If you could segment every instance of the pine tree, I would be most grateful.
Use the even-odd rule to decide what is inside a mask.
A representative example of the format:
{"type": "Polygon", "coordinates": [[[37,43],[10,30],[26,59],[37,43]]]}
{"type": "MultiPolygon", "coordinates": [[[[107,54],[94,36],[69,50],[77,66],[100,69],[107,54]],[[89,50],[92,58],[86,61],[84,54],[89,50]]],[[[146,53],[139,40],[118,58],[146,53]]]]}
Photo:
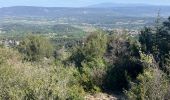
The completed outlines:
{"type": "Polygon", "coordinates": [[[160,56],[159,51],[160,53],[159,48],[159,44],[160,40],[159,42],[161,29],[162,27],[160,14],[160,10],[159,9],[158,14],[155,22],[155,26],[152,38],[153,38],[153,47],[152,45],[153,54],[155,58],[155,59],[158,63],[160,60],[159,54],[160,56]]]}
{"type": "Polygon", "coordinates": [[[168,67],[170,66],[167,66],[169,62],[168,61],[170,58],[170,16],[167,21],[163,22],[163,26],[160,32],[159,33],[159,45],[158,43],[159,47],[159,51],[160,55],[159,54],[160,60],[160,67],[162,67],[165,71],[169,73],[170,70],[168,70],[169,68],[168,67]]]}
{"type": "Polygon", "coordinates": [[[142,46],[142,48],[141,48],[143,52],[144,52],[148,54],[153,53],[153,36],[152,29],[147,27],[145,27],[141,32],[141,34],[139,38],[139,40],[142,46]]]}

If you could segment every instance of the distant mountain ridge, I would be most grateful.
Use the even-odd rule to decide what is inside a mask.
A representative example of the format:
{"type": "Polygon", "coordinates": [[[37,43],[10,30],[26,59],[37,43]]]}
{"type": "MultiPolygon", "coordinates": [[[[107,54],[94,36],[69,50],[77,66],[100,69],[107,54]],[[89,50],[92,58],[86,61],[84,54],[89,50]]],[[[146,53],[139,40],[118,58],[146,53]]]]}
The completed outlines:
{"type": "Polygon", "coordinates": [[[156,5],[144,4],[137,3],[135,4],[121,3],[110,3],[106,2],[108,3],[103,3],[91,5],[90,5],[86,7],[95,8],[107,8],[120,7],[136,7],[149,6],[154,6],[156,5]]]}
{"type": "Polygon", "coordinates": [[[126,17],[126,16],[131,17],[155,17],[158,12],[159,8],[161,12],[161,16],[165,17],[170,16],[170,6],[159,6],[141,5],[135,5],[137,6],[131,5],[117,5],[117,7],[112,7],[112,4],[110,4],[110,7],[108,4],[106,8],[105,6],[101,7],[96,6],[90,7],[73,8],[69,7],[42,7],[26,6],[22,6],[6,7],[0,8],[0,17],[45,17],[62,18],[69,17],[76,18],[80,18],[84,17],[88,18],[89,17],[93,18],[98,16],[99,17],[106,17],[110,16],[110,17],[114,16],[119,17],[121,16],[126,17]]]}

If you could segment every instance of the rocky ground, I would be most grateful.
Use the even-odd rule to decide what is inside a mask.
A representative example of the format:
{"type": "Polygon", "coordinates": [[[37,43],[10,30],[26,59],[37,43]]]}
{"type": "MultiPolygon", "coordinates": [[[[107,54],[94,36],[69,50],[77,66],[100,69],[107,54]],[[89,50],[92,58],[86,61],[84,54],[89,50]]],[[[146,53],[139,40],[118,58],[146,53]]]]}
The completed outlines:
{"type": "Polygon", "coordinates": [[[126,100],[119,97],[121,96],[107,94],[105,93],[97,93],[99,94],[91,95],[87,95],[85,98],[85,100],[126,100]]]}

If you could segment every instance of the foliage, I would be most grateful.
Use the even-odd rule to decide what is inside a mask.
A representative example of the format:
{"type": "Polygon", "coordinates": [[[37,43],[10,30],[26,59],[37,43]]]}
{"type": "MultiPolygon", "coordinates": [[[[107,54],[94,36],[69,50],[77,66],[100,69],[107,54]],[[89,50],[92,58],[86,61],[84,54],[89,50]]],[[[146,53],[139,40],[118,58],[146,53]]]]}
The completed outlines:
{"type": "Polygon", "coordinates": [[[165,75],[161,70],[157,69],[149,68],[150,69],[146,69],[143,74],[140,74],[137,79],[138,81],[138,83],[134,83],[132,84],[132,88],[128,91],[126,91],[126,94],[129,100],[164,100],[165,98],[165,94],[167,93],[168,87],[168,83],[167,79],[165,75]]]}
{"type": "Polygon", "coordinates": [[[83,63],[83,66],[81,70],[81,78],[80,82],[83,86],[85,90],[85,91],[93,93],[100,92],[101,90],[102,88],[103,90],[104,81],[106,74],[107,69],[105,63],[104,64],[103,59],[95,59],[94,61],[83,63]]]}
{"type": "Polygon", "coordinates": [[[141,31],[141,36],[140,34],[139,40],[142,46],[141,50],[142,48],[142,52],[143,51],[146,53],[153,53],[153,49],[152,51],[153,47],[152,48],[153,44],[154,40],[153,42],[153,35],[155,34],[153,34],[151,29],[146,27],[145,26],[144,30],[141,31]]]}
{"type": "Polygon", "coordinates": [[[0,48],[0,58],[2,58],[3,63],[0,63],[0,99],[3,100],[19,100],[26,99],[30,100],[31,99],[35,100],[40,99],[45,100],[52,99],[67,100],[65,99],[76,100],[82,100],[85,94],[83,88],[79,85],[78,81],[75,77],[74,74],[78,73],[76,69],[67,67],[66,69],[63,64],[59,62],[58,62],[55,67],[54,64],[47,64],[35,63],[34,65],[27,62],[23,63],[20,58],[20,57],[17,53],[12,50],[5,48],[0,48]]]}
{"type": "Polygon", "coordinates": [[[24,59],[28,61],[38,61],[44,57],[50,58],[48,57],[52,56],[53,51],[53,47],[49,40],[48,39],[41,36],[37,36],[31,35],[29,36],[28,36],[22,41],[21,42],[19,46],[18,47],[19,52],[20,52],[24,55],[24,59]]]}
{"type": "Polygon", "coordinates": [[[84,46],[77,47],[71,56],[70,59],[77,67],[82,67],[81,63],[83,62],[90,61],[88,62],[92,61],[97,58],[101,58],[104,54],[106,49],[107,38],[105,34],[103,33],[101,32],[103,31],[100,31],[93,33],[87,37],[87,38],[83,44],[82,45],[84,46]]]}
{"type": "Polygon", "coordinates": [[[169,74],[170,70],[169,72],[169,65],[168,67],[170,55],[170,43],[169,45],[170,41],[169,39],[170,37],[170,32],[169,34],[170,28],[170,18],[168,18],[168,20],[162,23],[163,24],[157,23],[156,27],[152,28],[145,28],[141,33],[140,38],[139,40],[142,45],[142,51],[145,52],[153,54],[154,58],[159,64],[159,68],[168,74],[169,74]]]}
{"type": "Polygon", "coordinates": [[[51,58],[53,51],[53,46],[50,41],[46,38],[42,36],[37,36],[31,35],[22,40],[18,47],[18,51],[11,48],[0,47],[0,99],[3,100],[47,100],[83,100],[87,92],[88,93],[93,93],[102,92],[105,90],[114,92],[125,93],[125,94],[129,100],[162,100],[168,98],[169,91],[170,55],[170,44],[169,38],[170,26],[170,17],[168,20],[162,23],[162,26],[157,25],[153,28],[145,28],[141,33],[139,37],[139,43],[135,38],[130,35],[126,33],[122,34],[107,34],[102,31],[98,31],[91,33],[88,37],[81,41],[78,40],[78,46],[72,49],[63,48],[58,51],[55,51],[54,55],[56,59],[55,60],[51,58]],[[25,61],[22,60],[23,56],[25,61]]]}
{"type": "Polygon", "coordinates": [[[70,62],[71,60],[79,70],[81,79],[80,78],[80,82],[83,86],[85,90],[93,93],[101,90],[99,89],[102,88],[103,84],[104,77],[106,73],[107,68],[106,67],[105,60],[103,58],[106,48],[107,40],[107,36],[101,31],[97,31],[99,32],[92,33],[92,34],[88,36],[83,45],[83,46],[77,48],[73,53],[70,58],[70,62]]]}
{"type": "Polygon", "coordinates": [[[170,55],[169,54],[170,50],[169,46],[170,40],[169,42],[170,34],[169,36],[170,24],[170,18],[167,18],[169,19],[161,24],[157,22],[156,27],[152,28],[146,28],[141,32],[139,40],[141,44],[142,48],[141,50],[146,54],[141,53],[141,60],[145,65],[146,66],[144,72],[138,76],[136,81],[131,84],[132,85],[130,90],[126,91],[126,96],[127,94],[128,99],[135,100],[162,100],[167,99],[167,97],[169,93],[169,82],[167,77],[169,76],[169,59],[170,55]]]}
{"type": "Polygon", "coordinates": [[[126,35],[114,35],[114,37],[111,37],[108,43],[108,45],[106,54],[106,58],[110,64],[110,68],[107,73],[106,83],[106,87],[111,90],[114,91],[116,90],[121,91],[124,89],[128,89],[129,87],[130,80],[135,80],[138,75],[139,74],[143,72],[143,66],[140,60],[140,57],[138,48],[138,44],[135,43],[138,43],[128,39],[131,38],[126,35]]]}

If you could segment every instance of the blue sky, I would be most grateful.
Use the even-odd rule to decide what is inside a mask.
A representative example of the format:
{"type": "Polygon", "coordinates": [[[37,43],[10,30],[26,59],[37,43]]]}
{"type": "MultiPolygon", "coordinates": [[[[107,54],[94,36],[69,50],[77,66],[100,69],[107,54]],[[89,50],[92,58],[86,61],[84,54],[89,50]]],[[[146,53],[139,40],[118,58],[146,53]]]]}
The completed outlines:
{"type": "Polygon", "coordinates": [[[90,5],[101,3],[107,2],[118,3],[142,3],[147,4],[162,5],[170,5],[170,0],[0,0],[0,7],[16,6],[22,6],[20,5],[27,6],[40,6],[55,7],[78,7],[90,5]]]}

